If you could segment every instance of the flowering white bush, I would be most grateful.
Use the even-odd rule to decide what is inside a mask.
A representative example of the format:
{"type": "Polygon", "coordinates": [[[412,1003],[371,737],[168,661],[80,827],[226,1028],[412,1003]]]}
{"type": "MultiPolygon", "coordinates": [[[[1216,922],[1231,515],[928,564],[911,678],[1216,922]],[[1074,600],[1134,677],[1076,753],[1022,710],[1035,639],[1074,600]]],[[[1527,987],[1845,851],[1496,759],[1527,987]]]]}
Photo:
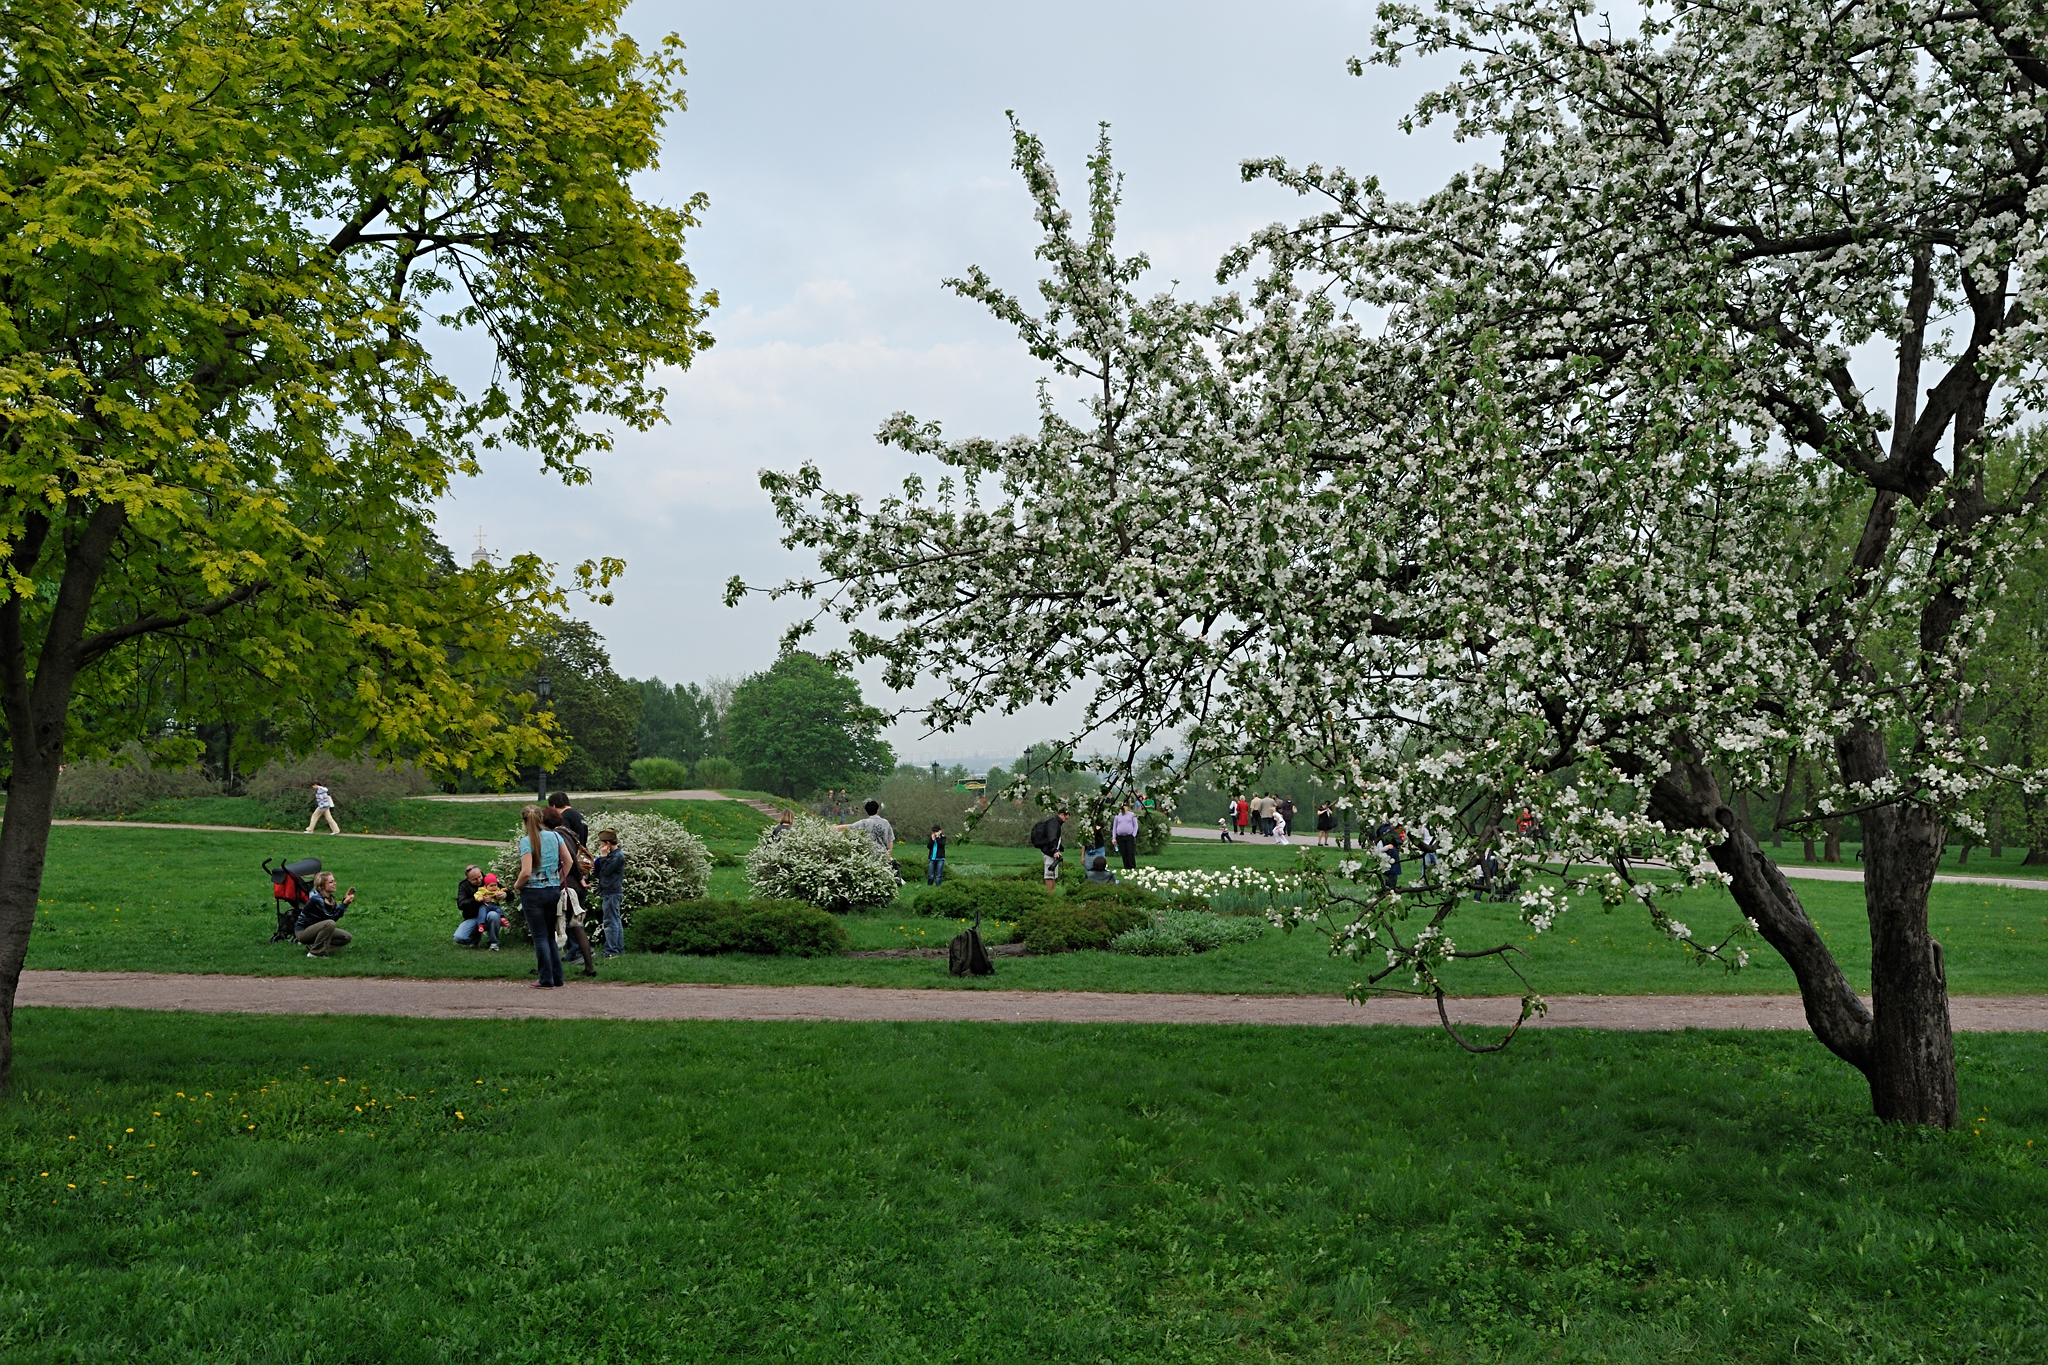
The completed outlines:
{"type": "MultiPolygon", "coordinates": [[[[586,816],[594,846],[598,831],[609,828],[617,832],[625,858],[623,919],[630,924],[632,911],[640,907],[700,899],[708,887],[712,858],[703,840],[673,819],[650,813],[598,811],[586,816]]],[[[515,829],[509,842],[490,866],[508,888],[518,875],[520,830],[515,829]]],[[[517,897],[507,894],[507,911],[517,927],[524,928],[517,897]]],[[[593,913],[599,908],[594,883],[585,908],[593,913]]]]}
{"type": "Polygon", "coordinates": [[[774,826],[766,830],[746,861],[749,878],[757,897],[799,899],[831,911],[860,910],[889,903],[895,896],[898,884],[895,864],[877,851],[872,840],[862,831],[836,829],[821,820],[802,816],[779,837],[774,826]]]}

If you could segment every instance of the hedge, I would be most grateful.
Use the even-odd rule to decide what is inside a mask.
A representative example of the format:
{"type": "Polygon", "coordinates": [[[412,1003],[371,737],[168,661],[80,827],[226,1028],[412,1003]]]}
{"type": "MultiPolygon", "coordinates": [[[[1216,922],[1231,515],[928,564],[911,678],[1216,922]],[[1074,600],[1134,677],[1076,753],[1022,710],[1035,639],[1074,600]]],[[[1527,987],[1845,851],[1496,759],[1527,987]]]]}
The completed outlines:
{"type": "Polygon", "coordinates": [[[812,957],[843,954],[849,943],[847,931],[832,914],[797,900],[712,900],[706,899],[644,908],[630,926],[629,947],[639,951],[712,955],[729,952],[812,957]]]}
{"type": "Polygon", "coordinates": [[[1152,923],[1152,915],[1145,910],[1105,896],[1092,900],[1048,900],[1019,917],[1011,941],[1024,944],[1029,951],[1037,953],[1106,948],[1120,933],[1152,923]]]}
{"type": "Polygon", "coordinates": [[[938,888],[926,888],[917,894],[913,907],[918,914],[972,920],[978,912],[985,919],[1011,921],[1032,910],[1044,907],[1051,900],[1041,880],[1026,882],[1006,879],[973,878],[947,882],[938,888]]]}

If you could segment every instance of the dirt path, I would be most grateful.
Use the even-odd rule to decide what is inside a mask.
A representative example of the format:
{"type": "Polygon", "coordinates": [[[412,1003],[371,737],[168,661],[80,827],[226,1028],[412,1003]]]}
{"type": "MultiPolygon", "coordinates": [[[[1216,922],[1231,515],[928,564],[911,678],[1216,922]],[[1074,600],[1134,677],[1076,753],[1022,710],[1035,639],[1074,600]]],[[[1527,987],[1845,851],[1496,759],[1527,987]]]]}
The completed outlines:
{"type": "MultiPolygon", "coordinates": [[[[118,821],[67,819],[52,821],[53,827],[85,827],[276,834],[297,837],[311,833],[306,831],[209,824],[184,824],[165,822],[118,821]]],[[[347,833],[335,834],[324,830],[319,833],[328,838],[375,840],[498,848],[503,846],[504,841],[479,840],[456,837],[400,834],[347,833]]]]}
{"type": "MultiPolygon", "coordinates": [[[[1938,873],[1932,880],[1938,883],[1985,885],[2040,891],[2048,889],[2048,878],[2007,878],[1938,873]]],[[[1779,864],[1779,869],[1787,878],[1860,883],[1864,879],[1860,869],[1779,864]]],[[[1308,840],[1293,834],[1285,846],[1276,840],[1255,834],[1234,838],[1232,842],[1260,846],[1314,847],[1311,829],[1308,840]]],[[[1220,841],[1217,832],[1177,824],[1172,831],[1175,837],[1215,843],[1220,841]]]]}
{"type": "MultiPolygon", "coordinates": [[[[678,984],[572,983],[556,991],[537,991],[524,981],[428,980],[354,977],[329,979],[29,970],[22,974],[16,1004],[29,1007],[126,1008],[217,1013],[378,1015],[435,1018],[593,1018],[641,1020],[936,1021],[1305,1025],[1437,1024],[1433,1003],[1381,999],[1359,1007],[1330,996],[1271,996],[678,984]]],[[[1549,1016],[1532,1026],[1630,1030],[1697,1028],[1804,1030],[1800,1001],[1790,996],[1553,996],[1549,1016]]],[[[1951,1016],[1957,1031],[2048,1032],[2048,996],[1952,998],[1951,1016]]],[[[1479,998],[1454,1004],[1452,1018],[1461,1023],[1505,1025],[1513,1020],[1517,1004],[1508,998],[1479,998]]]]}

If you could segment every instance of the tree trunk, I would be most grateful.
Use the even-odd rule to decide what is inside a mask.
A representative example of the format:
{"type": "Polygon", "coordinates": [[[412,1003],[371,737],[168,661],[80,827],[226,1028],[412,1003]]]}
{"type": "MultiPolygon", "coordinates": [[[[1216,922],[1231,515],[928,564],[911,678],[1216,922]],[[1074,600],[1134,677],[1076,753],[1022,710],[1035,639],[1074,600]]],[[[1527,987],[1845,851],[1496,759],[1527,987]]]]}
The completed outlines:
{"type": "Polygon", "coordinates": [[[1842,863],[1841,836],[1841,822],[1836,819],[1822,822],[1824,838],[1822,862],[1836,864],[1842,863]]]}
{"type": "Polygon", "coordinates": [[[1878,1118],[1951,1128],[1958,1117],[1956,1073],[1941,947],[1929,932],[1927,904],[1946,829],[1918,808],[1899,806],[1872,809],[1863,816],[1866,909],[1871,929],[1873,1027],[1871,1064],[1864,1068],[1878,1118]]]}
{"type": "Polygon", "coordinates": [[[2021,863],[2022,866],[2048,866],[2048,845],[2030,845],[2021,863]]]}
{"type": "MultiPolygon", "coordinates": [[[[1878,1118],[1949,1128],[1957,1119],[1956,1075],[1941,949],[1928,932],[1927,902],[1946,829],[1915,807],[1882,807],[1864,814],[1865,893],[1872,948],[1872,1001],[1867,1007],[1856,994],[1783,874],[1719,798],[1711,775],[1694,769],[1686,782],[1675,772],[1659,780],[1652,791],[1652,810],[1668,826],[1720,829],[1726,837],[1710,851],[1717,866],[1729,875],[1734,901],[1795,972],[1809,1024],[1819,1042],[1864,1073],[1878,1118]]],[[[1881,737],[1859,731],[1842,740],[1844,764],[1860,781],[1884,766],[1881,737]]]]}
{"type": "Polygon", "coordinates": [[[11,1085],[14,1002],[33,927],[46,856],[57,785],[58,764],[42,754],[25,754],[18,748],[10,782],[4,822],[0,822],[0,1092],[11,1085]]]}
{"type": "MultiPolygon", "coordinates": [[[[34,924],[64,746],[69,706],[78,674],[90,653],[82,644],[94,593],[115,540],[127,520],[123,504],[103,502],[87,516],[83,531],[65,548],[58,585],[32,670],[20,596],[0,601],[0,710],[4,710],[13,766],[4,822],[0,822],[0,1094],[11,1086],[13,1007],[34,924]]],[[[50,528],[48,520],[32,514],[14,548],[13,567],[24,572],[36,568],[50,528]]]]}
{"type": "Polygon", "coordinates": [[[1968,857],[1974,846],[1968,843],[1964,843],[1960,848],[1957,867],[1960,868],[1966,866],[1968,857]]]}

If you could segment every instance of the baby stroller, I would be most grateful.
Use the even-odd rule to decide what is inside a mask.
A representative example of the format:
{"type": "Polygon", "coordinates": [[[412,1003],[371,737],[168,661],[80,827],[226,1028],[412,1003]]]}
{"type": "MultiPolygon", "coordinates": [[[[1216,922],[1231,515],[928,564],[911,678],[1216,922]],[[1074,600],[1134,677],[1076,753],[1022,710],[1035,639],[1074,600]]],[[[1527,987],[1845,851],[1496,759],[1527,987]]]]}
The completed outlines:
{"type": "Polygon", "coordinates": [[[312,888],[312,878],[323,869],[318,857],[310,857],[284,864],[273,870],[269,859],[263,862],[262,867],[271,877],[277,917],[277,927],[269,942],[293,941],[296,916],[307,900],[312,888]]]}

